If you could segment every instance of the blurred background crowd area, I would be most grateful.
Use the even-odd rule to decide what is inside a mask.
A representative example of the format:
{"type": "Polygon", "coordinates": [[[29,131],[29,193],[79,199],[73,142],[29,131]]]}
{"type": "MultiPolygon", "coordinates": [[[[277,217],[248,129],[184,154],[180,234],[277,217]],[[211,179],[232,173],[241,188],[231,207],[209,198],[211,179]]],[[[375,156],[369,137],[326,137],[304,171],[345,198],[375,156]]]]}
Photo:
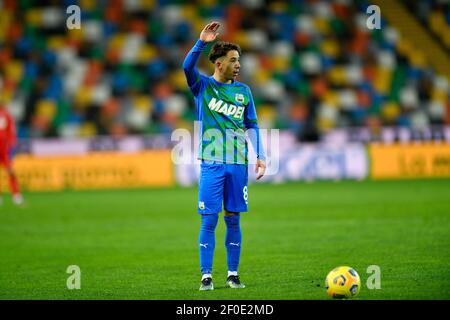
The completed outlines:
{"type": "MultiPolygon", "coordinates": [[[[119,136],[133,134],[166,133],[178,128],[192,128],[196,117],[193,98],[187,87],[182,66],[183,59],[195,42],[205,24],[213,20],[221,21],[220,39],[240,44],[243,50],[239,80],[251,86],[262,128],[284,128],[292,130],[301,141],[314,141],[332,129],[346,127],[365,127],[376,130],[383,126],[401,126],[420,128],[450,123],[449,80],[431,67],[422,51],[382,19],[380,29],[369,30],[366,23],[369,16],[366,12],[369,2],[364,0],[312,1],[265,1],[261,0],[231,1],[212,0],[194,1],[132,0],[62,1],[0,0],[0,90],[3,103],[8,105],[17,121],[19,137],[88,137],[100,135],[119,136]],[[68,29],[66,23],[71,14],[65,11],[71,4],[81,7],[81,29],[68,29]]],[[[401,0],[448,51],[450,17],[448,1],[401,0]]],[[[198,66],[201,72],[210,75],[214,69],[205,52],[198,66]]]]}
{"type": "Polygon", "coordinates": [[[409,11],[418,18],[421,23],[443,44],[447,50],[450,50],[450,0],[423,0],[419,1],[415,0],[402,0],[402,2],[409,11]]]}

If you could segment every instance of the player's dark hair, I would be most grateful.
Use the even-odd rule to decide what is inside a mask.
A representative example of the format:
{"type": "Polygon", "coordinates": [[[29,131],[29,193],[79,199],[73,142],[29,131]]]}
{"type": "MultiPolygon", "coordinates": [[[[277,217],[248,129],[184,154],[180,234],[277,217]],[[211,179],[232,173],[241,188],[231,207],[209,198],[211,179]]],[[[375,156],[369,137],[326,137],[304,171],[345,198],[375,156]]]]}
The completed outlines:
{"type": "Polygon", "coordinates": [[[239,55],[241,55],[241,49],[239,45],[233,43],[221,41],[217,41],[213,46],[210,52],[208,57],[211,62],[214,63],[217,59],[221,57],[226,56],[229,51],[234,50],[238,51],[239,55]]]}

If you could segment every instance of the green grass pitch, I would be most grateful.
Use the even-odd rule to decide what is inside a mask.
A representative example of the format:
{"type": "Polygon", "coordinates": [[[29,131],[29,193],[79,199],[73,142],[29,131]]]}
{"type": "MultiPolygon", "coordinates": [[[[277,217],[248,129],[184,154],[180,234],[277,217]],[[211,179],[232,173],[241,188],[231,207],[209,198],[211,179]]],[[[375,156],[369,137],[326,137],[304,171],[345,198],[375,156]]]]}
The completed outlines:
{"type": "Polygon", "coordinates": [[[216,290],[209,292],[198,292],[200,278],[197,242],[200,220],[196,212],[197,188],[150,189],[26,194],[27,208],[15,208],[5,196],[6,203],[0,208],[0,299],[284,299],[327,299],[323,282],[329,270],[339,265],[350,265],[360,273],[362,287],[358,299],[450,299],[450,180],[410,181],[386,181],[291,183],[279,185],[255,184],[249,186],[250,211],[242,216],[243,244],[241,258],[240,275],[247,288],[239,290],[225,288],[226,270],[226,253],[224,245],[225,226],[221,215],[216,232],[216,247],[213,276],[216,290]],[[81,270],[81,290],[69,290],[66,285],[68,265],[78,265],[81,270]],[[366,269],[371,265],[379,265],[381,273],[381,289],[368,289],[366,283],[369,276],[366,269]]]}

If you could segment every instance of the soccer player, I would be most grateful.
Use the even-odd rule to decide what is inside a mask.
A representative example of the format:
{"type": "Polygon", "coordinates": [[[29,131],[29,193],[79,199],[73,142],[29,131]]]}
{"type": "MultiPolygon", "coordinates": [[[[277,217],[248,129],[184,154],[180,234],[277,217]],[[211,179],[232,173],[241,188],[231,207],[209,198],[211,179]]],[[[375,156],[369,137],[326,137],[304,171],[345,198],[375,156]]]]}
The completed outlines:
{"type": "Polygon", "coordinates": [[[225,244],[227,253],[228,276],[226,282],[226,287],[237,288],[245,288],[244,284],[240,282],[238,271],[242,241],[242,235],[240,225],[240,212],[247,212],[248,204],[248,168],[246,130],[257,156],[256,170],[258,180],[264,175],[266,167],[265,156],[260,137],[255,108],[250,88],[236,80],[240,70],[240,60],[241,50],[239,45],[221,41],[216,42],[209,53],[209,59],[214,65],[214,74],[208,77],[199,73],[196,67],[196,63],[207,44],[216,40],[220,23],[212,22],[204,27],[197,42],[186,57],[183,66],[189,87],[194,96],[198,119],[201,123],[199,158],[201,160],[198,201],[198,212],[201,216],[201,225],[199,237],[200,265],[202,276],[200,290],[213,290],[212,273],[213,258],[215,246],[215,230],[218,220],[218,215],[222,210],[222,201],[224,205],[224,219],[226,226],[225,244]]]}
{"type": "MultiPolygon", "coordinates": [[[[20,192],[18,183],[17,178],[13,170],[12,166],[11,161],[13,150],[17,143],[16,136],[16,130],[14,120],[10,113],[8,111],[5,105],[0,104],[0,165],[6,168],[13,200],[16,205],[23,205],[23,198],[20,192]]],[[[0,205],[3,201],[0,195],[0,205]]]]}

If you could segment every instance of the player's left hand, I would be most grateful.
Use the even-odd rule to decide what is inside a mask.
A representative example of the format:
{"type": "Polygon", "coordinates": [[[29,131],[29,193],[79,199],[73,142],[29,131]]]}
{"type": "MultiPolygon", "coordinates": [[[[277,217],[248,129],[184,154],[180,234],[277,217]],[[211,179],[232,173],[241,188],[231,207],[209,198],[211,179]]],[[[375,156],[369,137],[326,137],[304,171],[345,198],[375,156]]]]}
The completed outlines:
{"type": "Polygon", "coordinates": [[[258,175],[256,179],[258,180],[264,176],[266,168],[266,165],[264,161],[262,160],[257,160],[257,162],[255,168],[255,173],[259,174],[258,175]]]}

